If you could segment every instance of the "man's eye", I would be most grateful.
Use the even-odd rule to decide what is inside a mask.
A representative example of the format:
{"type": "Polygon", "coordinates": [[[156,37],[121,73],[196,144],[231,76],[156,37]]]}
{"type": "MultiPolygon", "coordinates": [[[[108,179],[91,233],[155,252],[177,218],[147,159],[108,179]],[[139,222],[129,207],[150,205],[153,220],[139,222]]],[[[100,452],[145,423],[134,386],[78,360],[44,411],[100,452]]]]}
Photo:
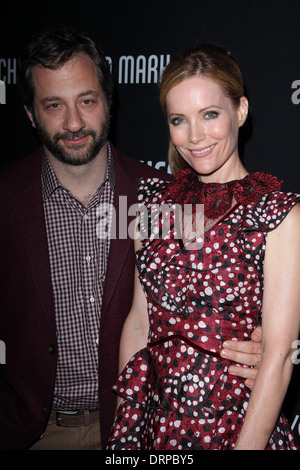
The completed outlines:
{"type": "Polygon", "coordinates": [[[93,103],[94,102],[90,99],[86,99],[81,102],[85,105],[89,105],[93,103]]]}
{"type": "Polygon", "coordinates": [[[59,104],[57,103],[53,103],[47,107],[50,109],[58,109],[59,108],[59,104]]]}

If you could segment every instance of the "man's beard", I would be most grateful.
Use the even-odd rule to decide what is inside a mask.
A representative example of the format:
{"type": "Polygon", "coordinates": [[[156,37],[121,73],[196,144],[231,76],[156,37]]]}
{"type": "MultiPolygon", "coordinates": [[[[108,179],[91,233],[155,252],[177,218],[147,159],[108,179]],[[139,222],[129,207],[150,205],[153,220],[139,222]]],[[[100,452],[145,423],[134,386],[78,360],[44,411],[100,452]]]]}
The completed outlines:
{"type": "Polygon", "coordinates": [[[83,129],[76,132],[67,131],[62,133],[57,133],[52,138],[40,124],[34,116],[34,118],[37,134],[42,143],[51,154],[61,162],[69,165],[78,166],[86,164],[93,160],[98,154],[104,145],[106,144],[109,130],[109,116],[107,116],[98,134],[92,129],[83,129]],[[70,140],[76,138],[81,138],[89,135],[92,137],[92,141],[86,148],[86,144],[72,145],[72,150],[63,147],[60,142],[61,139],[65,139],[70,140]]]}

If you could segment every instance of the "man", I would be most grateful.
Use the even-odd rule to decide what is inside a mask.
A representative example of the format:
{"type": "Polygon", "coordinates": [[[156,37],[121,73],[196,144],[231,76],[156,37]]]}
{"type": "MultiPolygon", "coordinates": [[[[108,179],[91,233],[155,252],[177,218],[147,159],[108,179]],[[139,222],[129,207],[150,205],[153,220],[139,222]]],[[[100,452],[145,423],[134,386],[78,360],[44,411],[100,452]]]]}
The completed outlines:
{"type": "MultiPolygon", "coordinates": [[[[66,27],[56,27],[38,35],[29,43],[20,59],[20,86],[27,114],[43,145],[37,152],[2,169],[0,178],[1,216],[0,338],[6,345],[6,364],[0,365],[0,448],[8,449],[105,449],[115,411],[116,398],[110,388],[118,375],[118,355],[121,330],[132,301],[134,262],[133,240],[127,235],[100,236],[99,226],[107,214],[101,209],[114,206],[117,230],[122,218],[119,214],[125,196],[128,209],[135,201],[139,177],[167,176],[120,153],[107,139],[109,129],[112,83],[109,67],[102,52],[86,34],[66,27]]],[[[227,350],[234,360],[250,365],[258,363],[260,350],[254,343],[233,345],[239,351],[227,350]]],[[[255,378],[255,369],[238,368],[250,381],[255,378]]]]}

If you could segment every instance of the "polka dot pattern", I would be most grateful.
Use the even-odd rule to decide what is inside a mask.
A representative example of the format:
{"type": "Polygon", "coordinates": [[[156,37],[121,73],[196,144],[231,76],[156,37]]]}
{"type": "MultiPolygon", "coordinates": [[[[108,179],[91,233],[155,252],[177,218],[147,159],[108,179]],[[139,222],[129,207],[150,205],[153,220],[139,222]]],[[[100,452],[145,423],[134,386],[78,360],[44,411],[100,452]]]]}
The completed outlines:
{"type": "MultiPolygon", "coordinates": [[[[141,180],[138,198],[141,205],[140,229],[144,236],[143,246],[137,253],[137,265],[141,282],[147,298],[150,328],[148,346],[133,357],[120,376],[114,388],[125,399],[118,411],[110,439],[109,449],[160,449],[164,450],[215,449],[232,449],[243,422],[250,394],[242,378],[228,375],[230,362],[221,358],[219,352],[224,339],[249,340],[253,330],[261,322],[263,282],[263,261],[268,232],[277,227],[300,197],[294,194],[270,191],[251,203],[237,203],[221,220],[210,227],[204,234],[202,249],[190,249],[182,244],[176,233],[175,211],[171,210],[174,201],[168,200],[168,184],[157,179],[141,180]],[[149,216],[151,209],[163,204],[171,208],[149,216]]],[[[287,420],[281,415],[267,448],[274,449],[296,448],[287,420]]]]}

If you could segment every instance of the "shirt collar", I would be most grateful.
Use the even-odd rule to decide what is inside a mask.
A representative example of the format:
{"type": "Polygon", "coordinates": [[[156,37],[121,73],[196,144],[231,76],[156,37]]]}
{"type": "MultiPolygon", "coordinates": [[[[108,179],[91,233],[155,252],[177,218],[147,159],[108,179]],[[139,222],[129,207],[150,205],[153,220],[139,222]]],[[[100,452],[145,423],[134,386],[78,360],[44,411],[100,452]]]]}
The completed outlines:
{"type": "MultiPolygon", "coordinates": [[[[68,191],[60,182],[55,173],[45,153],[43,154],[42,163],[41,177],[42,181],[42,193],[45,200],[49,198],[53,193],[56,189],[61,188],[68,191]]],[[[103,182],[100,185],[97,191],[98,193],[102,186],[108,182],[109,182],[112,190],[114,189],[115,185],[115,171],[114,167],[113,156],[109,142],[107,145],[107,163],[105,175],[103,182]]]]}

